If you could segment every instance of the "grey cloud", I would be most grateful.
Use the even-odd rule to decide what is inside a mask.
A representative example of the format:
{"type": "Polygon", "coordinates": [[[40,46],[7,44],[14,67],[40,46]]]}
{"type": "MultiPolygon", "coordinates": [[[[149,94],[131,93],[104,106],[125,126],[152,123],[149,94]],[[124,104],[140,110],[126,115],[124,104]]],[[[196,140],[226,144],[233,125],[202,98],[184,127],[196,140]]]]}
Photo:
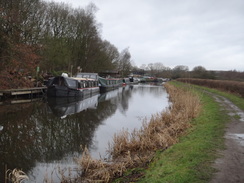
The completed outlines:
{"type": "MultiPolygon", "coordinates": [[[[96,16],[98,21],[103,25],[102,30],[102,34],[103,38],[109,41],[121,50],[129,46],[133,61],[137,66],[157,62],[161,62],[166,66],[173,67],[177,65],[187,65],[190,69],[196,66],[201,65],[210,70],[229,70],[234,69],[244,71],[244,1],[242,0],[149,0],[92,0],[99,9],[96,16]]],[[[69,0],[68,3],[75,7],[79,6],[83,7],[88,4],[91,0],[69,0]]],[[[54,0],[58,2],[64,0],[54,0]]]]}

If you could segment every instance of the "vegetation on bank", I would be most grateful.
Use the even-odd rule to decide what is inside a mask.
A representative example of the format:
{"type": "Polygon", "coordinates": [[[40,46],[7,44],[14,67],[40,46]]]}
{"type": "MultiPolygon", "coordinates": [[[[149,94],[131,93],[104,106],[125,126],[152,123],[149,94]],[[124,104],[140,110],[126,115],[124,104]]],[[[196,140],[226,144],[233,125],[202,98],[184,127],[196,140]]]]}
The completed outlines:
{"type": "Polygon", "coordinates": [[[190,125],[189,121],[197,116],[201,108],[199,97],[191,92],[177,88],[172,85],[166,84],[166,88],[170,96],[172,103],[169,109],[166,110],[159,114],[153,116],[149,122],[144,122],[143,126],[139,129],[135,129],[133,133],[124,130],[114,136],[113,142],[110,148],[111,159],[105,161],[92,159],[87,149],[84,149],[81,159],[78,160],[81,169],[82,175],[81,179],[94,182],[109,182],[115,178],[121,177],[129,169],[141,167],[145,167],[153,158],[157,149],[163,151],[178,142],[179,137],[181,137],[191,125],[190,125]]]}
{"type": "Polygon", "coordinates": [[[89,72],[99,72],[109,70],[122,70],[125,75],[129,73],[131,65],[131,57],[128,47],[120,52],[115,46],[108,41],[101,38],[101,26],[97,21],[95,15],[97,8],[92,2],[86,8],[73,8],[69,5],[64,3],[51,2],[42,0],[1,0],[0,7],[0,73],[0,89],[6,89],[20,87],[26,87],[32,85],[29,78],[41,76],[45,77],[46,73],[54,73],[60,71],[68,72],[72,75],[78,71],[89,72]]]}
{"type": "MultiPolygon", "coordinates": [[[[244,110],[244,98],[237,95],[232,94],[225,92],[220,91],[215,89],[205,88],[204,86],[204,91],[205,90],[209,91],[213,93],[215,93],[221,95],[225,97],[235,104],[238,107],[243,110],[244,110]]],[[[203,87],[199,87],[198,85],[199,88],[203,88],[203,87]]],[[[195,86],[196,87],[197,89],[197,86],[195,86]]]]}
{"type": "MultiPolygon", "coordinates": [[[[199,97],[201,101],[201,111],[197,118],[190,118],[184,124],[188,127],[183,129],[186,130],[180,134],[175,142],[168,146],[155,148],[156,152],[153,152],[149,159],[146,160],[144,164],[132,164],[135,166],[129,166],[123,169],[120,173],[121,177],[113,181],[116,182],[172,182],[176,183],[189,182],[209,182],[215,170],[211,166],[214,161],[217,157],[217,151],[224,148],[224,136],[226,124],[228,121],[227,113],[221,109],[219,104],[208,94],[203,91],[206,90],[222,95],[223,95],[235,103],[239,101],[244,108],[244,99],[240,97],[224,92],[221,92],[217,90],[200,87],[192,85],[187,85],[180,82],[170,82],[169,86],[175,85],[177,88],[186,92],[193,93],[199,97]]],[[[138,156],[141,162],[144,152],[137,148],[138,156]]],[[[131,159],[130,147],[136,147],[132,145],[127,145],[126,148],[129,154],[128,158],[131,159]]],[[[120,148],[123,144],[124,139],[115,144],[120,148]]],[[[183,97],[185,101],[190,100],[186,97],[183,97]]],[[[171,92],[176,93],[175,87],[171,92]]],[[[173,98],[177,99],[177,94],[173,98]]],[[[162,120],[162,116],[158,119],[162,120]]],[[[134,136],[130,135],[130,139],[134,136]]],[[[117,153],[119,157],[121,153],[117,153]]],[[[178,110],[179,113],[182,110],[178,110]]],[[[172,126],[174,130],[176,128],[172,126]]],[[[118,175],[113,177],[118,177],[118,175]]],[[[126,153],[125,149],[124,153],[126,153]]]]}
{"type": "Polygon", "coordinates": [[[184,78],[180,78],[176,80],[186,83],[188,83],[203,86],[210,88],[213,88],[218,90],[232,93],[236,95],[239,95],[240,97],[244,97],[244,82],[233,81],[227,80],[218,80],[202,79],[184,78]]]}
{"type": "Polygon", "coordinates": [[[34,84],[33,79],[38,80],[45,79],[51,76],[65,72],[73,75],[80,71],[85,72],[93,72],[102,73],[108,71],[116,73],[122,77],[126,77],[130,74],[163,78],[173,78],[171,79],[184,78],[227,79],[243,81],[244,72],[234,71],[215,71],[207,70],[201,66],[196,66],[190,72],[188,66],[178,65],[173,68],[169,68],[160,62],[143,64],[139,67],[133,65],[128,47],[119,51],[116,46],[101,37],[101,25],[96,19],[97,7],[92,3],[85,7],[73,8],[69,4],[53,2],[42,0],[1,0],[0,7],[0,76],[0,89],[20,88],[27,87],[33,87],[34,84]]]}
{"type": "Polygon", "coordinates": [[[208,182],[215,170],[211,166],[216,157],[216,153],[218,149],[223,148],[223,136],[226,122],[228,122],[228,117],[226,113],[220,109],[220,105],[214,101],[214,99],[203,91],[206,90],[220,94],[230,99],[234,99],[234,104],[238,99],[244,109],[244,99],[233,95],[215,90],[192,85],[187,85],[180,82],[171,82],[166,85],[172,102],[172,106],[161,114],[154,115],[149,122],[145,122],[142,128],[130,134],[126,131],[122,131],[121,134],[116,134],[112,145],[110,151],[112,158],[108,160],[96,160],[91,158],[88,149],[84,148],[82,158],[78,160],[82,172],[81,177],[72,178],[66,176],[61,172],[60,174],[62,178],[59,182],[80,182],[83,180],[90,182],[110,182],[114,179],[114,182],[172,182],[176,183],[189,182],[208,182]]]}
{"type": "Polygon", "coordinates": [[[224,148],[224,140],[223,138],[228,117],[226,113],[220,109],[220,105],[215,102],[213,98],[204,92],[204,90],[221,95],[227,98],[240,108],[244,110],[244,99],[238,96],[228,93],[219,91],[219,90],[193,85],[188,85],[178,82],[173,82],[173,84],[182,87],[191,88],[191,90],[198,93],[201,97],[201,101],[203,105],[201,114],[190,122],[192,126],[189,130],[187,135],[180,138],[179,142],[170,148],[163,152],[158,151],[158,152],[154,160],[150,165],[148,169],[142,171],[144,175],[138,182],[172,182],[176,183],[189,182],[208,182],[215,171],[211,166],[216,157],[217,150],[224,148]]]}
{"type": "Polygon", "coordinates": [[[150,165],[148,169],[144,170],[144,177],[137,182],[172,182],[176,183],[189,182],[209,182],[214,171],[211,165],[216,158],[216,154],[217,150],[224,147],[224,143],[223,137],[224,133],[225,125],[228,120],[227,114],[223,111],[221,111],[219,104],[215,102],[213,98],[207,94],[202,92],[202,90],[196,90],[190,86],[185,87],[187,85],[177,82],[172,83],[179,87],[183,86],[188,90],[192,90],[190,91],[198,94],[196,95],[201,96],[202,110],[199,116],[190,122],[191,126],[187,131],[187,135],[181,137],[178,143],[169,148],[165,152],[158,151],[153,162],[150,165]]]}

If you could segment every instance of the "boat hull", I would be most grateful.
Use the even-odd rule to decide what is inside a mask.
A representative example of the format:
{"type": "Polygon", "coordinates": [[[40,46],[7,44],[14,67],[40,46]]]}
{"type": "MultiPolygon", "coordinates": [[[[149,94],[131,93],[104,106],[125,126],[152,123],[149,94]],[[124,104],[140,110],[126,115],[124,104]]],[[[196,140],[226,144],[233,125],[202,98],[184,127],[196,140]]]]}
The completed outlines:
{"type": "Polygon", "coordinates": [[[94,88],[89,88],[83,89],[83,97],[86,98],[94,95],[99,94],[100,90],[99,87],[92,87],[94,88]]]}
{"type": "Polygon", "coordinates": [[[49,86],[47,92],[47,96],[52,97],[80,97],[85,98],[98,94],[100,90],[99,87],[88,88],[82,89],[71,89],[66,87],[58,86],[49,86]]]}
{"type": "Polygon", "coordinates": [[[99,80],[100,93],[103,93],[119,88],[121,85],[122,87],[123,81],[122,79],[108,79],[100,77],[99,77],[98,81],[99,80]]]}
{"type": "Polygon", "coordinates": [[[79,90],[75,89],[68,88],[63,86],[49,86],[47,90],[47,96],[52,97],[83,97],[83,92],[79,90]]]}
{"type": "Polygon", "coordinates": [[[114,90],[120,87],[120,85],[109,85],[105,86],[100,86],[100,92],[103,93],[113,90],[114,90]]]}

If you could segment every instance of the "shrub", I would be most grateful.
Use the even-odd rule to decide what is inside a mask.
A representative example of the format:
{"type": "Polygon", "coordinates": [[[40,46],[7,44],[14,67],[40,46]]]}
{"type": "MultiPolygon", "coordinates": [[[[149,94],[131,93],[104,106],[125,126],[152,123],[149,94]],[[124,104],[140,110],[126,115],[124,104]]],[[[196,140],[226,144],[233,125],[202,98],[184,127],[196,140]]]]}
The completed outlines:
{"type": "Polygon", "coordinates": [[[211,88],[214,88],[220,90],[232,93],[242,97],[244,97],[244,82],[233,81],[223,80],[219,80],[201,79],[184,78],[180,78],[176,80],[178,81],[197,85],[204,86],[211,88]]]}

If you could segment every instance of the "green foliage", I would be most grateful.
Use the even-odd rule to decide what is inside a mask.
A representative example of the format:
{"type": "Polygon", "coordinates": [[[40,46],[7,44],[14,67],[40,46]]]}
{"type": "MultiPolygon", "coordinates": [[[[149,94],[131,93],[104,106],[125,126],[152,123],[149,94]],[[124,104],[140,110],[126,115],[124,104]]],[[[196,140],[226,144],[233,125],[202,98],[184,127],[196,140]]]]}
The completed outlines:
{"type": "Polygon", "coordinates": [[[51,72],[53,76],[61,76],[62,73],[66,73],[70,75],[70,73],[66,70],[62,70],[56,71],[57,70],[51,72]]]}
{"type": "Polygon", "coordinates": [[[43,57],[45,54],[45,59],[44,59],[41,64],[43,70],[44,69],[48,71],[52,71],[57,70],[67,69],[69,67],[67,67],[70,62],[70,56],[71,54],[67,44],[66,43],[62,38],[49,38],[51,39],[46,39],[46,47],[47,48],[43,49],[43,57]]]}

